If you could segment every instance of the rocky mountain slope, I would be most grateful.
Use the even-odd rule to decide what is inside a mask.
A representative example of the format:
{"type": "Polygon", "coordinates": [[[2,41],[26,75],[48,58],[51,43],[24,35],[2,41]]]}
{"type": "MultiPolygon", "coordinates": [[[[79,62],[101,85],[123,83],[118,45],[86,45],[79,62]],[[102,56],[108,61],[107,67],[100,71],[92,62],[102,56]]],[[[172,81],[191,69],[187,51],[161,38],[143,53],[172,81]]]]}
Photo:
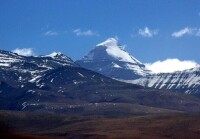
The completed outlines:
{"type": "Polygon", "coordinates": [[[195,111],[200,109],[200,102],[198,98],[188,95],[181,95],[144,87],[137,85],[129,84],[117,81],[90,70],[85,69],[79,66],[66,56],[60,53],[55,53],[45,56],[29,57],[21,56],[11,52],[4,51],[0,51],[0,61],[1,65],[0,70],[0,109],[18,110],[27,111],[48,111],[65,113],[100,114],[119,114],[158,113],[178,111],[195,111]]]}
{"type": "Polygon", "coordinates": [[[182,92],[188,94],[192,94],[199,95],[200,93],[200,67],[198,67],[191,69],[182,71],[178,71],[173,73],[166,73],[154,74],[146,76],[146,77],[131,81],[126,81],[132,83],[137,84],[148,87],[153,87],[153,88],[169,90],[176,92],[182,92]]]}
{"type": "Polygon", "coordinates": [[[78,67],[78,65],[73,62],[70,58],[60,53],[55,53],[55,52],[49,55],[45,56],[41,56],[33,57],[34,56],[28,57],[22,56],[11,52],[0,50],[0,81],[5,81],[13,86],[18,87],[25,87],[24,83],[25,84],[30,83],[36,83],[37,79],[38,79],[43,76],[46,72],[51,70],[57,68],[65,66],[72,67],[78,67]]]}

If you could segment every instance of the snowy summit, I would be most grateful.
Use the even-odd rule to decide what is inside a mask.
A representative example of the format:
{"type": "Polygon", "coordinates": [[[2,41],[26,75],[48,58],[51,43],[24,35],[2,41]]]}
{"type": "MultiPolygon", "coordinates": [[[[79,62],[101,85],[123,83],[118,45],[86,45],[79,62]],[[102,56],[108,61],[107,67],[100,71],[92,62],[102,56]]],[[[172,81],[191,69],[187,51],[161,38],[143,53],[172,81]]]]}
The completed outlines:
{"type": "Polygon", "coordinates": [[[138,77],[145,76],[149,72],[145,69],[145,65],[132,56],[122,48],[124,46],[119,44],[118,39],[114,38],[108,38],[107,40],[101,43],[97,44],[95,48],[90,51],[88,55],[87,55],[81,60],[79,60],[76,62],[85,68],[98,72],[109,77],[122,80],[140,78],[138,77]]]}
{"type": "Polygon", "coordinates": [[[136,63],[134,62],[138,63],[142,63],[140,62],[136,59],[131,56],[130,55],[130,54],[122,49],[122,46],[120,46],[117,39],[113,38],[110,38],[104,42],[97,45],[97,47],[100,46],[105,46],[107,47],[106,52],[113,57],[115,57],[115,58],[125,62],[136,63]]]}
{"type": "Polygon", "coordinates": [[[63,54],[60,52],[54,52],[48,55],[41,56],[41,57],[52,58],[53,60],[57,60],[57,61],[62,63],[60,64],[67,65],[65,64],[69,65],[68,64],[75,66],[77,66],[73,61],[73,60],[64,54],[63,54]]]}
{"type": "Polygon", "coordinates": [[[102,60],[113,59],[125,62],[134,63],[142,64],[141,62],[136,59],[123,49],[121,45],[119,45],[118,39],[114,38],[108,38],[107,40],[101,43],[96,45],[96,47],[83,59],[88,60],[93,60],[97,59],[102,60]]]}
{"type": "Polygon", "coordinates": [[[60,52],[54,52],[48,55],[45,56],[47,57],[52,57],[52,58],[62,55],[62,53],[60,52]]]}

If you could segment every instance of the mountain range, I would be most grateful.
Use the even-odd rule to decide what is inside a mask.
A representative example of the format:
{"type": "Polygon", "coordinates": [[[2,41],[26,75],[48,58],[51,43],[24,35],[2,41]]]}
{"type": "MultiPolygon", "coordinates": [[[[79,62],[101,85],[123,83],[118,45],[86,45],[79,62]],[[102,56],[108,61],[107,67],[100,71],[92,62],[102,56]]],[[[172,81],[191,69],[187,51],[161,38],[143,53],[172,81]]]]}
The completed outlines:
{"type": "Polygon", "coordinates": [[[165,112],[171,110],[193,111],[199,108],[200,104],[198,99],[194,97],[186,95],[176,95],[166,92],[153,89],[144,88],[140,86],[125,83],[114,80],[92,71],[80,67],[69,58],[60,53],[56,53],[46,56],[29,57],[21,56],[11,52],[1,51],[0,92],[0,108],[3,109],[29,111],[48,111],[70,113],[96,114],[101,113],[118,113],[116,114],[125,113],[152,113],[165,112]]]}
{"type": "MultiPolygon", "coordinates": [[[[93,114],[137,114],[174,112],[189,111],[195,112],[200,109],[200,102],[198,97],[186,94],[180,94],[164,90],[145,87],[148,84],[142,84],[142,80],[146,81],[147,79],[156,78],[150,71],[146,69],[144,64],[143,64],[128,53],[120,46],[117,40],[113,38],[111,38],[106,41],[97,45],[90,53],[81,60],[74,62],[72,59],[61,53],[55,52],[49,55],[33,56],[22,56],[12,52],[0,50],[0,109],[9,110],[32,111],[46,111],[66,113],[93,114]],[[130,81],[140,85],[126,83],[130,81]],[[86,69],[88,65],[90,68],[86,69]]],[[[195,71],[194,74],[198,74],[195,71]]]]}
{"type": "Polygon", "coordinates": [[[164,73],[154,74],[145,67],[145,65],[131,55],[122,48],[117,39],[113,38],[109,38],[108,40],[99,44],[85,56],[80,60],[76,61],[78,64],[87,69],[89,69],[109,77],[115,79],[125,82],[141,85],[145,87],[151,87],[159,89],[169,90],[173,92],[178,92],[182,93],[200,95],[200,68],[198,67],[192,69],[170,73],[164,73]]]}

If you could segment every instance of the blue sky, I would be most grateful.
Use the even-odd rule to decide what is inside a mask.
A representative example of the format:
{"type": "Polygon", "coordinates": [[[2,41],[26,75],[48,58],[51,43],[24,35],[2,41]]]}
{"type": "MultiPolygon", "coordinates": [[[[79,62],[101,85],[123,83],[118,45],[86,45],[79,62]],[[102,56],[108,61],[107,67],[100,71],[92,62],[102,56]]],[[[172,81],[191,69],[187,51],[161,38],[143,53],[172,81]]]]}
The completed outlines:
{"type": "Polygon", "coordinates": [[[193,60],[200,63],[200,0],[58,0],[0,0],[0,49],[12,51],[17,48],[31,48],[36,55],[44,54],[48,54],[54,51],[58,51],[63,53],[75,60],[82,58],[86,54],[97,44],[105,40],[110,37],[118,37],[121,44],[125,44],[128,52],[144,63],[151,63],[155,61],[168,59],[169,58],[176,58],[182,60],[193,60]]]}

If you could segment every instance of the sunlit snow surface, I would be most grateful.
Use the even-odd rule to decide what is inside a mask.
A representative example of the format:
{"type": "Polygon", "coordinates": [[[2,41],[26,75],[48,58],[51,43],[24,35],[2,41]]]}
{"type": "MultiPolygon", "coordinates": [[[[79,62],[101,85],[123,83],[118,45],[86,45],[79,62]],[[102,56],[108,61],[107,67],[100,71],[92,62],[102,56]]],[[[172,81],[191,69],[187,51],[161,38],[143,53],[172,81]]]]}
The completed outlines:
{"type": "Polygon", "coordinates": [[[138,60],[132,56],[122,48],[123,46],[119,44],[117,39],[115,38],[110,38],[105,41],[99,44],[93,49],[81,60],[77,61],[78,65],[79,64],[85,68],[95,71],[112,78],[119,79],[133,79],[145,76],[150,72],[146,69],[144,64],[143,64],[138,60]]]}
{"type": "Polygon", "coordinates": [[[107,53],[114,58],[115,58],[121,61],[133,63],[138,63],[142,64],[142,63],[130,55],[130,54],[121,48],[123,47],[118,44],[118,40],[114,38],[110,38],[104,42],[101,43],[96,46],[99,47],[107,47],[106,50],[107,53]]]}

